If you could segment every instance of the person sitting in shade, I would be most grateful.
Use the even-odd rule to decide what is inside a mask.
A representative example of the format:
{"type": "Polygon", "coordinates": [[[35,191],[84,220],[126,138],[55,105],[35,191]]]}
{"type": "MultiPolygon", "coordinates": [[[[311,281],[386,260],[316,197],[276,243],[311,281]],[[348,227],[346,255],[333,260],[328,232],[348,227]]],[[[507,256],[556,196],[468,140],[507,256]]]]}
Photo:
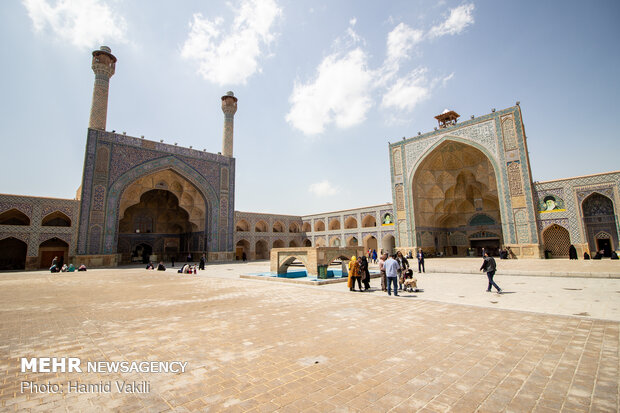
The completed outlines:
{"type": "Polygon", "coordinates": [[[149,270],[153,270],[154,268],[153,264],[154,263],[150,262],[146,265],[146,269],[149,270]]]}
{"type": "Polygon", "coordinates": [[[81,264],[78,268],[77,272],[78,271],[87,271],[87,267],[83,264],[81,264]]]}
{"type": "Polygon", "coordinates": [[[166,270],[166,266],[165,268],[163,261],[159,261],[161,262],[158,265],[157,270],[160,271],[164,271],[166,270]]]}
{"type": "Polygon", "coordinates": [[[74,272],[75,270],[75,268],[73,264],[71,263],[70,263],[68,268],[67,271],[68,272],[74,272]]]}

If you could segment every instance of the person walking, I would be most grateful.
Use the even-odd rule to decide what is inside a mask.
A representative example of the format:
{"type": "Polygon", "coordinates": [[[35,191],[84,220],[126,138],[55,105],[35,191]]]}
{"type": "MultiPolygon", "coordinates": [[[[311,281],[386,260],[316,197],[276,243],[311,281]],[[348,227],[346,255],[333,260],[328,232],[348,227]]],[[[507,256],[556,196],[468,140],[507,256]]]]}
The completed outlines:
{"type": "Polygon", "coordinates": [[[354,286],[356,279],[358,284],[360,292],[362,291],[361,280],[361,274],[359,274],[360,270],[359,263],[354,255],[349,263],[348,286],[351,291],[355,291],[354,286]]]}
{"type": "Polygon", "coordinates": [[[384,293],[387,289],[386,280],[386,274],[385,265],[384,267],[385,262],[388,258],[388,255],[384,253],[384,254],[381,255],[379,262],[379,268],[381,276],[381,288],[384,293]]]}
{"type": "Polygon", "coordinates": [[[373,249],[372,256],[372,260],[375,265],[377,262],[377,253],[376,249],[373,249]]]}
{"type": "Polygon", "coordinates": [[[398,286],[397,288],[398,281],[398,277],[400,266],[396,259],[396,255],[392,255],[385,261],[384,265],[386,273],[387,289],[388,295],[391,295],[391,290],[392,284],[394,289],[394,295],[398,297],[398,286]]]}
{"type": "Polygon", "coordinates": [[[362,256],[360,260],[360,266],[361,278],[364,285],[364,289],[365,291],[370,289],[370,281],[369,264],[366,257],[362,256]]]}
{"type": "Polygon", "coordinates": [[[418,252],[416,255],[416,257],[418,261],[418,272],[420,273],[425,272],[424,261],[424,254],[421,248],[419,248],[418,252]]]}
{"type": "Polygon", "coordinates": [[[200,271],[205,269],[205,265],[206,259],[204,253],[200,259],[199,266],[200,271]]]}
{"type": "Polygon", "coordinates": [[[494,275],[496,271],[496,263],[493,257],[489,256],[488,252],[485,250],[484,256],[484,260],[482,265],[480,269],[482,271],[486,271],[488,279],[488,285],[487,292],[491,292],[492,287],[496,288],[498,293],[501,295],[502,291],[500,288],[493,280],[494,275]]]}

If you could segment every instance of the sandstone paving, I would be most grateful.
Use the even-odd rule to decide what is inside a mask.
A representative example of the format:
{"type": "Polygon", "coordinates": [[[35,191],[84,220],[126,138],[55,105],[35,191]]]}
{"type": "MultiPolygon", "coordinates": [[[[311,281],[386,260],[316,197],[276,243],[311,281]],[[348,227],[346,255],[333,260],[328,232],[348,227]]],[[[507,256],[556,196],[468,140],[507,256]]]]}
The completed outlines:
{"type": "Polygon", "coordinates": [[[378,290],[378,279],[372,279],[373,292],[350,293],[344,284],[313,286],[240,279],[239,274],[269,266],[265,263],[213,265],[197,276],[183,276],[173,271],[159,272],[133,268],[100,270],[54,275],[43,272],[0,273],[0,408],[4,411],[352,411],[465,411],[495,412],[500,411],[618,411],[620,325],[615,314],[620,288],[613,279],[581,280],[581,291],[575,289],[580,279],[497,277],[498,283],[513,294],[486,294],[484,275],[432,273],[418,276],[424,292],[391,298],[378,290]],[[185,373],[21,373],[19,358],[44,356],[116,361],[187,361],[185,373]],[[150,383],[149,393],[69,393],[55,394],[20,392],[21,381],[65,384],[70,381],[93,383],[118,381],[150,383]],[[560,305],[534,306],[544,299],[531,291],[544,287],[551,303],[573,301],[578,294],[607,302],[590,309],[596,316],[559,315],[558,309],[579,310],[560,305]]]}

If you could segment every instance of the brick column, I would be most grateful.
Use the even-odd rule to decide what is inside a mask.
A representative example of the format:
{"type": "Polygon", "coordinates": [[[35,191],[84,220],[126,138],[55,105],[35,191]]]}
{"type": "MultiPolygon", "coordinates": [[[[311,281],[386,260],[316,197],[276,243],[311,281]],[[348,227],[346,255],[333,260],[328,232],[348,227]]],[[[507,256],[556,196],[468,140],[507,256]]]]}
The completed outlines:
{"type": "Polygon", "coordinates": [[[89,128],[94,129],[105,130],[106,125],[108,101],[109,79],[115,72],[115,64],[117,60],[115,56],[111,54],[111,49],[105,46],[101,46],[100,50],[93,51],[92,69],[95,74],[95,79],[89,124],[89,128]]]}
{"type": "Polygon", "coordinates": [[[237,110],[237,99],[231,90],[226,95],[221,97],[222,103],[222,109],[225,115],[223,136],[222,155],[229,157],[233,157],[233,134],[234,116],[237,110]]]}

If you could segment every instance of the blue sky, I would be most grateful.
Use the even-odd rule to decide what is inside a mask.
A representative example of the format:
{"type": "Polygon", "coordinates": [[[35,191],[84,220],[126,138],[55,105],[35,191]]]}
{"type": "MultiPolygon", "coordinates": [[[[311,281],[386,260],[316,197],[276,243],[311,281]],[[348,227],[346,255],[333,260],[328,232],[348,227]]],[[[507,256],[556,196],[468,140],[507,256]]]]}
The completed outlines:
{"type": "Polygon", "coordinates": [[[116,74],[111,78],[107,129],[213,152],[220,152],[223,120],[219,98],[230,89],[240,100],[235,120],[236,210],[294,214],[307,214],[391,202],[388,156],[388,142],[432,130],[436,123],[433,117],[446,109],[456,110],[464,119],[521,103],[534,181],[619,170],[617,117],[619,112],[620,3],[616,1],[385,1],[310,1],[256,0],[208,1],[27,0],[0,2],[1,87],[0,134],[4,156],[0,168],[0,193],[73,198],[80,183],[94,75],[90,69],[91,51],[107,44],[118,59],[116,74]]]}

